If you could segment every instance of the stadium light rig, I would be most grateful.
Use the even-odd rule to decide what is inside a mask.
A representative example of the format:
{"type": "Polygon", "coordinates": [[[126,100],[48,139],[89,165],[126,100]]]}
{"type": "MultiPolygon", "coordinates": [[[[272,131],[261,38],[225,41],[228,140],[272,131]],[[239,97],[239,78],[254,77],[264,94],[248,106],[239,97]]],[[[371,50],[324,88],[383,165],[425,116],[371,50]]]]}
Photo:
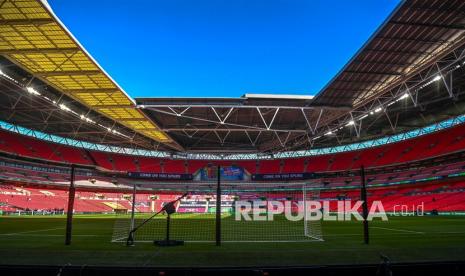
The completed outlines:
{"type": "MultiPolygon", "coordinates": [[[[410,95],[407,91],[400,96],[396,99],[391,101],[384,105],[379,106],[373,110],[357,118],[354,118],[346,123],[345,124],[346,128],[347,127],[355,125],[355,120],[361,121],[370,115],[373,115],[387,109],[390,106],[398,102],[406,99],[410,97],[410,95]]],[[[427,82],[423,84],[416,89],[416,92],[435,82],[439,82],[443,78],[442,74],[437,74],[431,79],[427,82]]],[[[339,127],[332,131],[331,130],[325,133],[324,136],[332,135],[336,131],[342,128],[343,127],[339,127]]],[[[455,67],[456,69],[460,67],[460,65],[459,65],[455,67]]]]}
{"type": "MultiPolygon", "coordinates": [[[[118,135],[128,139],[131,139],[131,137],[120,132],[116,130],[98,123],[86,116],[82,114],[80,115],[75,111],[70,108],[65,104],[63,103],[59,103],[55,100],[52,100],[48,97],[42,94],[34,88],[29,86],[25,88],[27,92],[33,95],[39,96],[51,103],[58,106],[63,111],[71,113],[77,116],[79,116],[79,118],[87,123],[97,125],[103,128],[107,129],[107,131],[116,135],[118,135]]],[[[19,84],[20,83],[7,75],[1,70],[0,71],[0,75],[5,77],[12,81],[19,84]]]]}
{"type": "MultiPolygon", "coordinates": [[[[431,84],[435,82],[437,82],[444,78],[442,74],[440,73],[435,75],[434,76],[434,77],[428,81],[418,87],[415,91],[416,92],[420,91],[421,90],[431,84]]],[[[406,99],[410,97],[410,93],[406,92],[405,93],[395,100],[390,102],[385,106],[388,107],[402,100],[406,99]]],[[[383,110],[383,107],[379,107],[374,110],[369,112],[369,115],[372,115],[379,112],[383,110]]],[[[359,118],[358,120],[361,120],[367,117],[368,115],[366,114],[359,118]]],[[[457,69],[461,67],[462,66],[459,64],[455,66],[455,69],[457,69]]],[[[465,60],[464,62],[463,60],[462,65],[465,65],[465,60]]]]}
{"type": "MultiPolygon", "coordinates": [[[[405,93],[395,100],[391,101],[392,102],[387,103],[385,107],[380,106],[373,110],[357,118],[355,118],[349,121],[344,125],[347,127],[354,126],[355,124],[355,120],[360,121],[361,121],[366,118],[370,115],[375,115],[373,114],[378,113],[384,110],[388,107],[396,103],[405,99],[409,98],[409,95],[406,91],[405,93]]],[[[330,132],[332,133],[327,132],[327,133],[323,135],[330,135],[334,133],[330,132]]],[[[340,127],[335,130],[342,129],[342,127],[340,127]]],[[[437,76],[433,79],[435,79],[439,76],[437,76]]],[[[440,79],[441,79],[440,75],[439,78],[440,79]]]]}
{"type": "Polygon", "coordinates": [[[59,103],[59,108],[62,110],[69,112],[72,112],[72,110],[64,104],[62,102],[60,105],[59,103]]]}
{"type": "Polygon", "coordinates": [[[350,126],[355,125],[355,121],[354,120],[350,120],[346,125],[346,126],[350,126]]]}
{"type": "Polygon", "coordinates": [[[2,70],[0,68],[0,76],[2,76],[11,81],[17,84],[18,84],[20,83],[13,78],[8,75],[2,70]]]}
{"type": "Polygon", "coordinates": [[[431,84],[440,80],[443,78],[441,74],[437,74],[439,75],[435,75],[434,78],[420,86],[417,90],[420,90],[431,84]]]}
{"type": "MultiPolygon", "coordinates": [[[[436,73],[438,74],[431,75],[424,79],[425,83],[421,82],[413,87],[407,87],[407,90],[404,90],[404,93],[396,98],[391,99],[389,102],[382,103],[376,108],[370,111],[366,111],[366,113],[358,117],[354,117],[349,121],[341,124],[347,127],[355,125],[355,121],[361,121],[371,115],[373,115],[382,111],[387,111],[388,107],[400,101],[410,98],[414,101],[413,97],[414,93],[417,93],[424,88],[433,83],[444,79],[444,75],[440,72],[436,73]],[[411,94],[409,89],[413,89],[411,94]],[[426,81],[427,78],[430,81],[426,81]]],[[[338,127],[328,131],[321,135],[313,137],[312,142],[324,136],[332,135],[339,130],[344,127],[338,127]]],[[[457,69],[464,65],[465,65],[465,61],[463,61],[461,66],[460,64],[456,65],[452,71],[457,69]]]]}
{"type": "Polygon", "coordinates": [[[54,105],[58,106],[61,110],[74,114],[76,116],[80,117],[80,119],[90,124],[92,124],[97,125],[106,129],[111,133],[121,136],[128,139],[131,139],[131,137],[120,132],[116,130],[97,123],[93,120],[89,118],[82,114],[80,115],[75,111],[70,108],[65,104],[63,103],[59,103],[55,100],[53,100],[48,97],[44,95],[43,95],[33,87],[29,86],[25,87],[21,85],[18,81],[8,75],[2,70],[0,68],[0,76],[1,76],[19,85],[30,94],[33,95],[40,97],[53,104],[54,105]]]}
{"type": "Polygon", "coordinates": [[[368,118],[368,114],[365,114],[361,116],[358,120],[360,121],[366,118],[367,116],[368,118]]]}
{"type": "Polygon", "coordinates": [[[408,93],[404,93],[398,100],[402,100],[408,98],[409,97],[408,93]]]}
{"type": "Polygon", "coordinates": [[[96,122],[89,118],[84,115],[80,115],[81,120],[83,120],[89,123],[95,124],[96,122]]]}
{"type": "Polygon", "coordinates": [[[26,89],[28,93],[35,95],[41,95],[39,92],[32,87],[27,87],[26,89]]]}

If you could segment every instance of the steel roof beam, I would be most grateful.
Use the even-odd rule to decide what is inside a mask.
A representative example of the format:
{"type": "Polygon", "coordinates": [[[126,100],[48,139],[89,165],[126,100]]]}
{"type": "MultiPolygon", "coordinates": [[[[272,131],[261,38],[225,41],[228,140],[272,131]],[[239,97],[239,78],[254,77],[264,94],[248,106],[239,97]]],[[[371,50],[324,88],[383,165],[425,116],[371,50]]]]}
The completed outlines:
{"type": "Polygon", "coordinates": [[[430,40],[418,38],[419,39],[415,38],[414,39],[401,37],[391,36],[384,36],[386,37],[380,36],[375,37],[375,39],[376,39],[388,41],[410,42],[416,43],[429,44],[434,44],[449,43],[447,40],[435,39],[430,40]]]}
{"type": "Polygon", "coordinates": [[[387,22],[390,24],[401,25],[418,27],[437,28],[446,29],[461,30],[465,30],[465,25],[459,24],[446,24],[448,25],[440,24],[425,23],[411,22],[391,21],[387,22]]]}
{"type": "MultiPolygon", "coordinates": [[[[120,105],[103,104],[99,104],[97,105],[88,105],[93,109],[97,109],[97,110],[101,109],[114,108],[133,109],[135,109],[135,107],[131,105],[124,105],[126,104],[120,105]]],[[[143,121],[142,117],[140,120],[143,121]]],[[[119,120],[119,118],[116,119],[119,120]]]]}
{"type": "Polygon", "coordinates": [[[61,70],[59,71],[48,71],[38,72],[34,72],[34,75],[41,77],[61,76],[72,76],[87,75],[85,76],[92,75],[96,75],[101,74],[101,71],[99,70],[92,70],[84,71],[86,70],[69,71],[61,70]]]}
{"type": "Polygon", "coordinates": [[[350,111],[352,107],[345,105],[339,106],[317,105],[313,105],[311,104],[306,106],[286,105],[214,105],[204,104],[200,105],[172,104],[153,104],[155,105],[150,104],[146,105],[147,104],[140,104],[136,107],[143,109],[160,108],[186,108],[190,109],[201,108],[223,108],[246,109],[254,109],[258,108],[265,109],[274,109],[278,108],[282,109],[297,110],[303,109],[308,110],[317,110],[324,109],[333,110],[350,111]]]}
{"type": "MultiPolygon", "coordinates": [[[[191,129],[196,131],[197,132],[215,132],[213,131],[221,132],[242,132],[246,131],[251,132],[291,132],[302,133],[306,133],[309,131],[305,129],[267,129],[269,130],[250,128],[215,128],[199,128],[195,127],[195,129],[191,129]]],[[[161,130],[170,132],[177,131],[186,131],[186,128],[182,128],[176,127],[178,128],[164,128],[161,130]]]]}
{"type": "MultiPolygon", "coordinates": [[[[9,55],[14,54],[46,54],[53,53],[51,54],[60,53],[74,53],[78,51],[80,51],[80,49],[76,47],[72,47],[68,48],[41,48],[21,49],[9,49],[1,50],[1,54],[5,54],[9,55]]],[[[1,24],[1,19],[0,22],[1,24]]]]}
{"type": "Polygon", "coordinates": [[[71,94],[84,94],[103,93],[109,93],[116,94],[121,92],[116,88],[94,88],[90,89],[66,89],[62,91],[71,94]]]}
{"type": "Polygon", "coordinates": [[[37,18],[33,19],[29,18],[30,19],[0,19],[0,24],[3,25],[39,25],[55,23],[55,20],[52,18],[37,18]]]}
{"type": "Polygon", "coordinates": [[[363,71],[351,70],[347,70],[343,72],[346,73],[355,74],[372,75],[380,75],[397,76],[401,76],[402,74],[403,73],[393,72],[371,71],[363,71]]]}
{"type": "Polygon", "coordinates": [[[435,55],[431,52],[427,51],[417,51],[399,50],[384,50],[380,49],[366,48],[368,49],[364,49],[364,51],[379,53],[388,54],[394,54],[413,55],[424,55],[433,56],[435,55]]]}

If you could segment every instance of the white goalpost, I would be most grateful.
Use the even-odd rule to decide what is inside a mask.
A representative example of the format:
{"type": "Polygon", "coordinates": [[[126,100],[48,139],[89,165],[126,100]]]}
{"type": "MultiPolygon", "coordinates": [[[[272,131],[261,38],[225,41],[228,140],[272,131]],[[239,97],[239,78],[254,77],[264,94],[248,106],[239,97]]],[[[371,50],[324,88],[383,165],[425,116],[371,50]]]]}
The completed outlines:
{"type": "Polygon", "coordinates": [[[304,215],[304,235],[314,240],[323,241],[323,236],[321,223],[321,219],[317,220],[310,219],[311,215],[307,212],[309,212],[307,204],[308,204],[308,201],[320,201],[320,192],[319,185],[311,184],[304,184],[302,189],[304,210],[305,217],[304,215]]]}

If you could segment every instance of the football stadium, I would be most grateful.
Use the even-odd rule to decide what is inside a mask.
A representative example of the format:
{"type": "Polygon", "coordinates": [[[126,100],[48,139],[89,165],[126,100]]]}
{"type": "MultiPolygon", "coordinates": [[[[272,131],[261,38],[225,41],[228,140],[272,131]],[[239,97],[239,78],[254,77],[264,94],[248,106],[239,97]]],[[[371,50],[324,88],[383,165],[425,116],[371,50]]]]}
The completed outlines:
{"type": "Polygon", "coordinates": [[[135,273],[146,275],[334,275],[464,275],[465,267],[465,0],[407,0],[399,2],[372,34],[318,92],[297,95],[238,91],[239,95],[214,97],[195,96],[161,97],[155,93],[132,98],[133,91],[125,91],[61,20],[47,0],[2,0],[0,4],[0,270],[3,275],[131,275],[135,273]]]}

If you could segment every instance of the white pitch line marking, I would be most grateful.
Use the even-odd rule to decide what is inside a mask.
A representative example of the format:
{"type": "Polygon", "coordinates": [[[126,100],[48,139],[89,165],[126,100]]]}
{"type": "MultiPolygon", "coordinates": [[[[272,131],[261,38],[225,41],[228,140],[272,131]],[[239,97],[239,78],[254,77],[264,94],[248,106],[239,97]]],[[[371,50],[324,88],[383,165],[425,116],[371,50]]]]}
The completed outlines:
{"type": "Polygon", "coordinates": [[[371,228],[387,230],[392,231],[400,232],[404,232],[420,234],[425,234],[425,232],[421,232],[409,230],[401,229],[392,228],[378,227],[375,226],[371,227],[371,228]]]}
{"type": "MultiPolygon", "coordinates": [[[[11,235],[11,234],[8,236],[27,237],[63,237],[66,235],[64,234],[23,234],[11,235]]],[[[73,237],[96,237],[101,236],[103,235],[80,234],[73,234],[73,237]]]]}
{"type": "Polygon", "coordinates": [[[19,235],[31,233],[44,232],[56,230],[60,230],[65,228],[63,227],[59,227],[61,228],[55,228],[45,229],[37,230],[27,231],[11,233],[0,234],[0,235],[4,236],[19,235]]]}

